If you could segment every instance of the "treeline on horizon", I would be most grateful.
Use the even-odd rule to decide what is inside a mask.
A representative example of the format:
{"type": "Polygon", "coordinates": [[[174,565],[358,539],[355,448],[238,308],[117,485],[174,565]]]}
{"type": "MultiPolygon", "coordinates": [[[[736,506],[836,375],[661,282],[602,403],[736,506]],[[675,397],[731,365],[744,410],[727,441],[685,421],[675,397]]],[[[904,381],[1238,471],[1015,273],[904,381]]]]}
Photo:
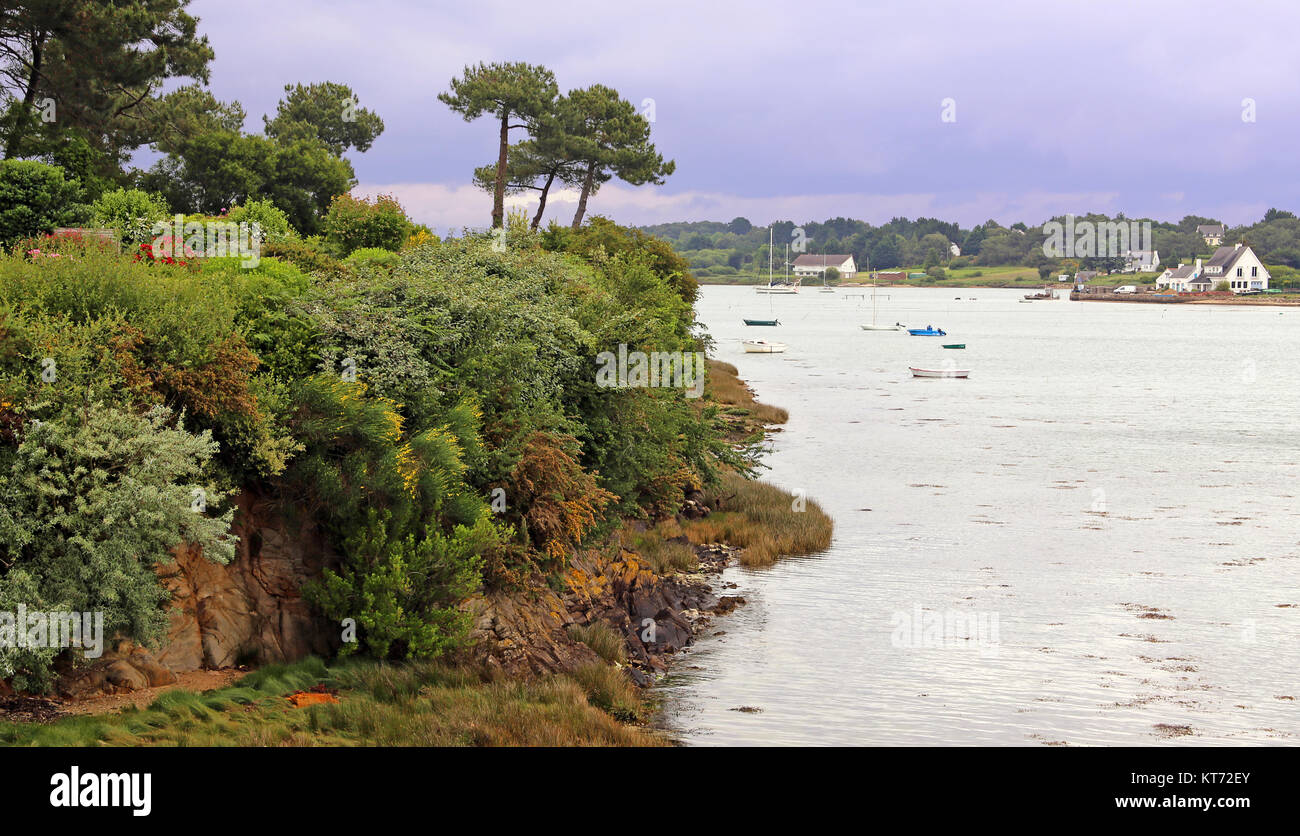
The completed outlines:
{"type": "MultiPolygon", "coordinates": [[[[1031,226],[1019,221],[1006,227],[992,219],[971,228],[933,218],[895,218],[879,226],[858,220],[839,217],[820,222],[777,221],[771,225],[775,271],[783,272],[787,244],[793,243],[796,229],[802,229],[807,253],[852,254],[860,271],[938,265],[953,268],[1016,265],[1048,270],[1087,269],[1108,272],[1123,268],[1123,257],[1056,259],[1044,255],[1045,225],[1031,226]],[[954,257],[949,246],[957,244],[962,255],[954,257]]],[[[767,273],[769,228],[755,226],[746,218],[738,217],[729,222],[702,221],[661,223],[639,227],[646,232],[666,240],[686,258],[698,279],[767,273]]],[[[1151,223],[1153,246],[1160,253],[1162,269],[1209,255],[1213,250],[1196,231],[1199,225],[1222,223],[1214,218],[1190,215],[1176,222],[1095,213],[1074,216],[1075,223],[1151,223]]],[[[1225,243],[1243,242],[1251,245],[1267,265],[1300,268],[1300,220],[1290,211],[1270,209],[1259,222],[1235,227],[1226,224],[1225,243]]],[[[1064,214],[1050,219],[1065,223],[1064,214]]]]}

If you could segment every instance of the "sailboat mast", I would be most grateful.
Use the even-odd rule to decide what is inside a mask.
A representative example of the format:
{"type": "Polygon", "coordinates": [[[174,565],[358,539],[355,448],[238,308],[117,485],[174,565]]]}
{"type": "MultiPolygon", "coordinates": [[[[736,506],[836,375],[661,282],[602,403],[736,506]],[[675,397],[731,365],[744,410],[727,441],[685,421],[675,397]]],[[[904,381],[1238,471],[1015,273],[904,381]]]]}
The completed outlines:
{"type": "Polygon", "coordinates": [[[772,287],[772,274],[773,254],[772,250],[773,246],[773,228],[769,226],[769,287],[772,287]]]}

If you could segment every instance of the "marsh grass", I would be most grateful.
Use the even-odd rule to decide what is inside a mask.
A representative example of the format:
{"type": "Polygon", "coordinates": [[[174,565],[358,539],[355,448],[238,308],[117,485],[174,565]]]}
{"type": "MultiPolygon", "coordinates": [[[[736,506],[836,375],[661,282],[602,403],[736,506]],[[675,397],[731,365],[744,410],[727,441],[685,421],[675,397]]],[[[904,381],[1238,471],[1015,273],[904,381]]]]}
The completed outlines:
{"type": "Polygon", "coordinates": [[[743,478],[738,473],[723,473],[719,485],[705,492],[709,501],[718,503],[719,510],[707,517],[687,522],[684,526],[687,537],[695,544],[723,542],[742,548],[739,559],[743,566],[769,566],[782,556],[811,554],[829,548],[833,533],[833,521],[813,500],[803,499],[803,510],[795,510],[795,496],[773,485],[743,478]]]}
{"type": "Polygon", "coordinates": [[[698,567],[698,558],[693,548],[689,544],[679,541],[685,534],[683,527],[673,518],[659,523],[645,532],[634,533],[628,538],[630,548],[646,560],[655,574],[664,575],[680,572],[694,572],[698,567]]]}
{"type": "Polygon", "coordinates": [[[395,664],[353,661],[329,667],[316,658],[295,664],[271,666],[249,674],[232,687],[201,693],[179,690],[168,691],[146,709],[128,709],[118,714],[68,717],[46,725],[0,723],[0,744],[23,746],[105,746],[122,745],[235,746],[404,745],[435,746],[659,746],[667,742],[653,733],[619,722],[619,718],[638,719],[644,711],[634,688],[620,670],[600,662],[571,677],[559,676],[528,680],[496,678],[472,669],[435,663],[395,664]],[[287,694],[320,684],[337,689],[340,702],[296,709],[284,698],[287,694]]]}
{"type": "Polygon", "coordinates": [[[574,670],[573,678],[583,690],[590,704],[618,719],[628,722],[639,720],[644,710],[639,691],[621,669],[605,663],[595,662],[574,670]]]}
{"type": "Polygon", "coordinates": [[[568,632],[570,636],[588,647],[608,663],[620,663],[626,661],[626,641],[614,628],[603,622],[597,621],[586,625],[569,625],[568,632]]]}
{"type": "Polygon", "coordinates": [[[738,371],[734,365],[721,361],[710,359],[707,364],[712,397],[720,405],[724,407],[729,414],[747,414],[763,424],[785,424],[788,420],[788,413],[785,409],[758,402],[749,388],[738,376],[738,371]]]}

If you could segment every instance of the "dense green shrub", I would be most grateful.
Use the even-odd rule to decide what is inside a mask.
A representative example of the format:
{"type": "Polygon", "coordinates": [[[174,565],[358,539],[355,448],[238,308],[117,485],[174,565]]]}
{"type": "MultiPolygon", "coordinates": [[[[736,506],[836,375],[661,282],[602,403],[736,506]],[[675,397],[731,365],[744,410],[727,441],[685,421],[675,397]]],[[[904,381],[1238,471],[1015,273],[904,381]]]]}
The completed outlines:
{"type": "Polygon", "coordinates": [[[0,247],[7,248],[20,239],[51,233],[54,228],[72,223],[76,217],[81,190],[77,181],[65,179],[63,169],[38,162],[21,160],[0,160],[0,247]]]}
{"type": "Polygon", "coordinates": [[[374,248],[396,251],[402,247],[415,228],[402,207],[391,195],[378,195],[374,201],[342,193],[332,201],[322,227],[325,239],[338,257],[345,257],[357,249],[374,248]]]}
{"type": "Polygon", "coordinates": [[[262,251],[263,257],[273,257],[293,264],[307,273],[339,273],[344,271],[342,263],[332,255],[325,251],[323,243],[319,238],[313,237],[300,240],[296,239],[272,240],[264,244],[262,251]]]}
{"type": "MultiPolygon", "coordinates": [[[[329,617],[357,620],[360,648],[381,656],[432,656],[453,647],[465,631],[457,606],[483,582],[508,585],[536,572],[556,576],[575,547],[614,524],[616,515],[656,516],[676,512],[686,489],[713,481],[719,463],[746,464],[729,445],[716,411],[677,388],[602,388],[596,384],[597,354],[618,349],[695,352],[707,342],[691,330],[690,275],[659,246],[603,221],[576,233],[551,233],[549,246],[525,224],[509,224],[503,248],[494,236],[470,236],[400,250],[355,248],[346,265],[333,259],[312,239],[269,242],[257,267],[246,270],[236,258],[202,258],[194,268],[133,262],[128,254],[89,251],[67,259],[0,257],[0,470],[13,466],[31,420],[75,438],[92,407],[128,417],[170,409],[171,420],[157,432],[180,432],[177,416],[208,445],[208,481],[277,498],[289,512],[312,517],[338,548],[342,564],[305,592],[329,617]],[[44,358],[57,363],[57,379],[41,379],[44,358]]],[[[57,566],[35,562],[22,587],[17,574],[8,588],[18,601],[57,580],[57,566]]],[[[87,538],[108,542],[117,535],[102,516],[83,519],[87,538]]],[[[15,508],[41,499],[31,479],[16,484],[15,508]]],[[[195,478],[163,471],[169,497],[195,478]]]]}
{"type": "Polygon", "coordinates": [[[165,199],[160,195],[139,190],[119,188],[101,195],[91,206],[91,220],[96,226],[115,230],[124,249],[133,250],[140,244],[150,242],[153,238],[153,227],[156,222],[166,219],[170,212],[165,199]]]}
{"type": "MultiPolygon", "coordinates": [[[[86,612],[103,611],[105,638],[118,633],[140,641],[154,641],[163,635],[167,621],[163,606],[168,598],[152,568],[156,562],[171,560],[171,549],[184,543],[198,545],[209,559],[225,563],[233,557],[234,543],[229,534],[233,511],[211,517],[205,505],[215,507],[223,494],[204,478],[204,465],[217,449],[209,434],[193,435],[173,425],[171,411],[161,406],[142,416],[92,403],[78,423],[44,422],[23,428],[17,447],[0,459],[5,465],[0,491],[0,609],[12,612],[20,603],[33,610],[86,612]]],[[[56,649],[0,648],[0,677],[13,677],[20,688],[45,686],[56,649]]]]}
{"type": "Polygon", "coordinates": [[[286,214],[269,200],[251,199],[242,204],[231,207],[226,216],[226,220],[236,223],[258,224],[264,242],[275,241],[293,236],[293,232],[286,214]]]}

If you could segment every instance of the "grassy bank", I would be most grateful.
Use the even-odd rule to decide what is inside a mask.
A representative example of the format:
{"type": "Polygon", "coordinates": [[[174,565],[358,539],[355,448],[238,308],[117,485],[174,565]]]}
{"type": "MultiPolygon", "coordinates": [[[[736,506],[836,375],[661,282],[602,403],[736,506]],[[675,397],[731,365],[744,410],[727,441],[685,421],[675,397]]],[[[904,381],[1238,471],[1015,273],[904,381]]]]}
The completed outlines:
{"type": "Polygon", "coordinates": [[[14,746],[407,746],[666,746],[663,737],[629,724],[647,712],[635,687],[614,666],[595,664],[569,675],[526,680],[496,679],[472,670],[431,663],[392,664],[354,661],[329,666],[315,658],[287,666],[270,666],[247,675],[232,687],[201,693],[171,690],[143,710],[129,709],[117,714],[66,717],[49,724],[0,723],[0,744],[14,746]],[[337,701],[296,707],[288,696],[315,688],[330,692],[337,701]]]}
{"type": "Polygon", "coordinates": [[[793,494],[763,482],[747,480],[733,474],[724,474],[720,485],[706,492],[711,504],[717,503],[719,510],[707,517],[690,521],[682,526],[683,532],[693,544],[724,543],[741,548],[739,562],[746,566],[768,566],[784,556],[812,554],[829,548],[833,532],[833,521],[818,505],[801,494],[793,494]]]}

